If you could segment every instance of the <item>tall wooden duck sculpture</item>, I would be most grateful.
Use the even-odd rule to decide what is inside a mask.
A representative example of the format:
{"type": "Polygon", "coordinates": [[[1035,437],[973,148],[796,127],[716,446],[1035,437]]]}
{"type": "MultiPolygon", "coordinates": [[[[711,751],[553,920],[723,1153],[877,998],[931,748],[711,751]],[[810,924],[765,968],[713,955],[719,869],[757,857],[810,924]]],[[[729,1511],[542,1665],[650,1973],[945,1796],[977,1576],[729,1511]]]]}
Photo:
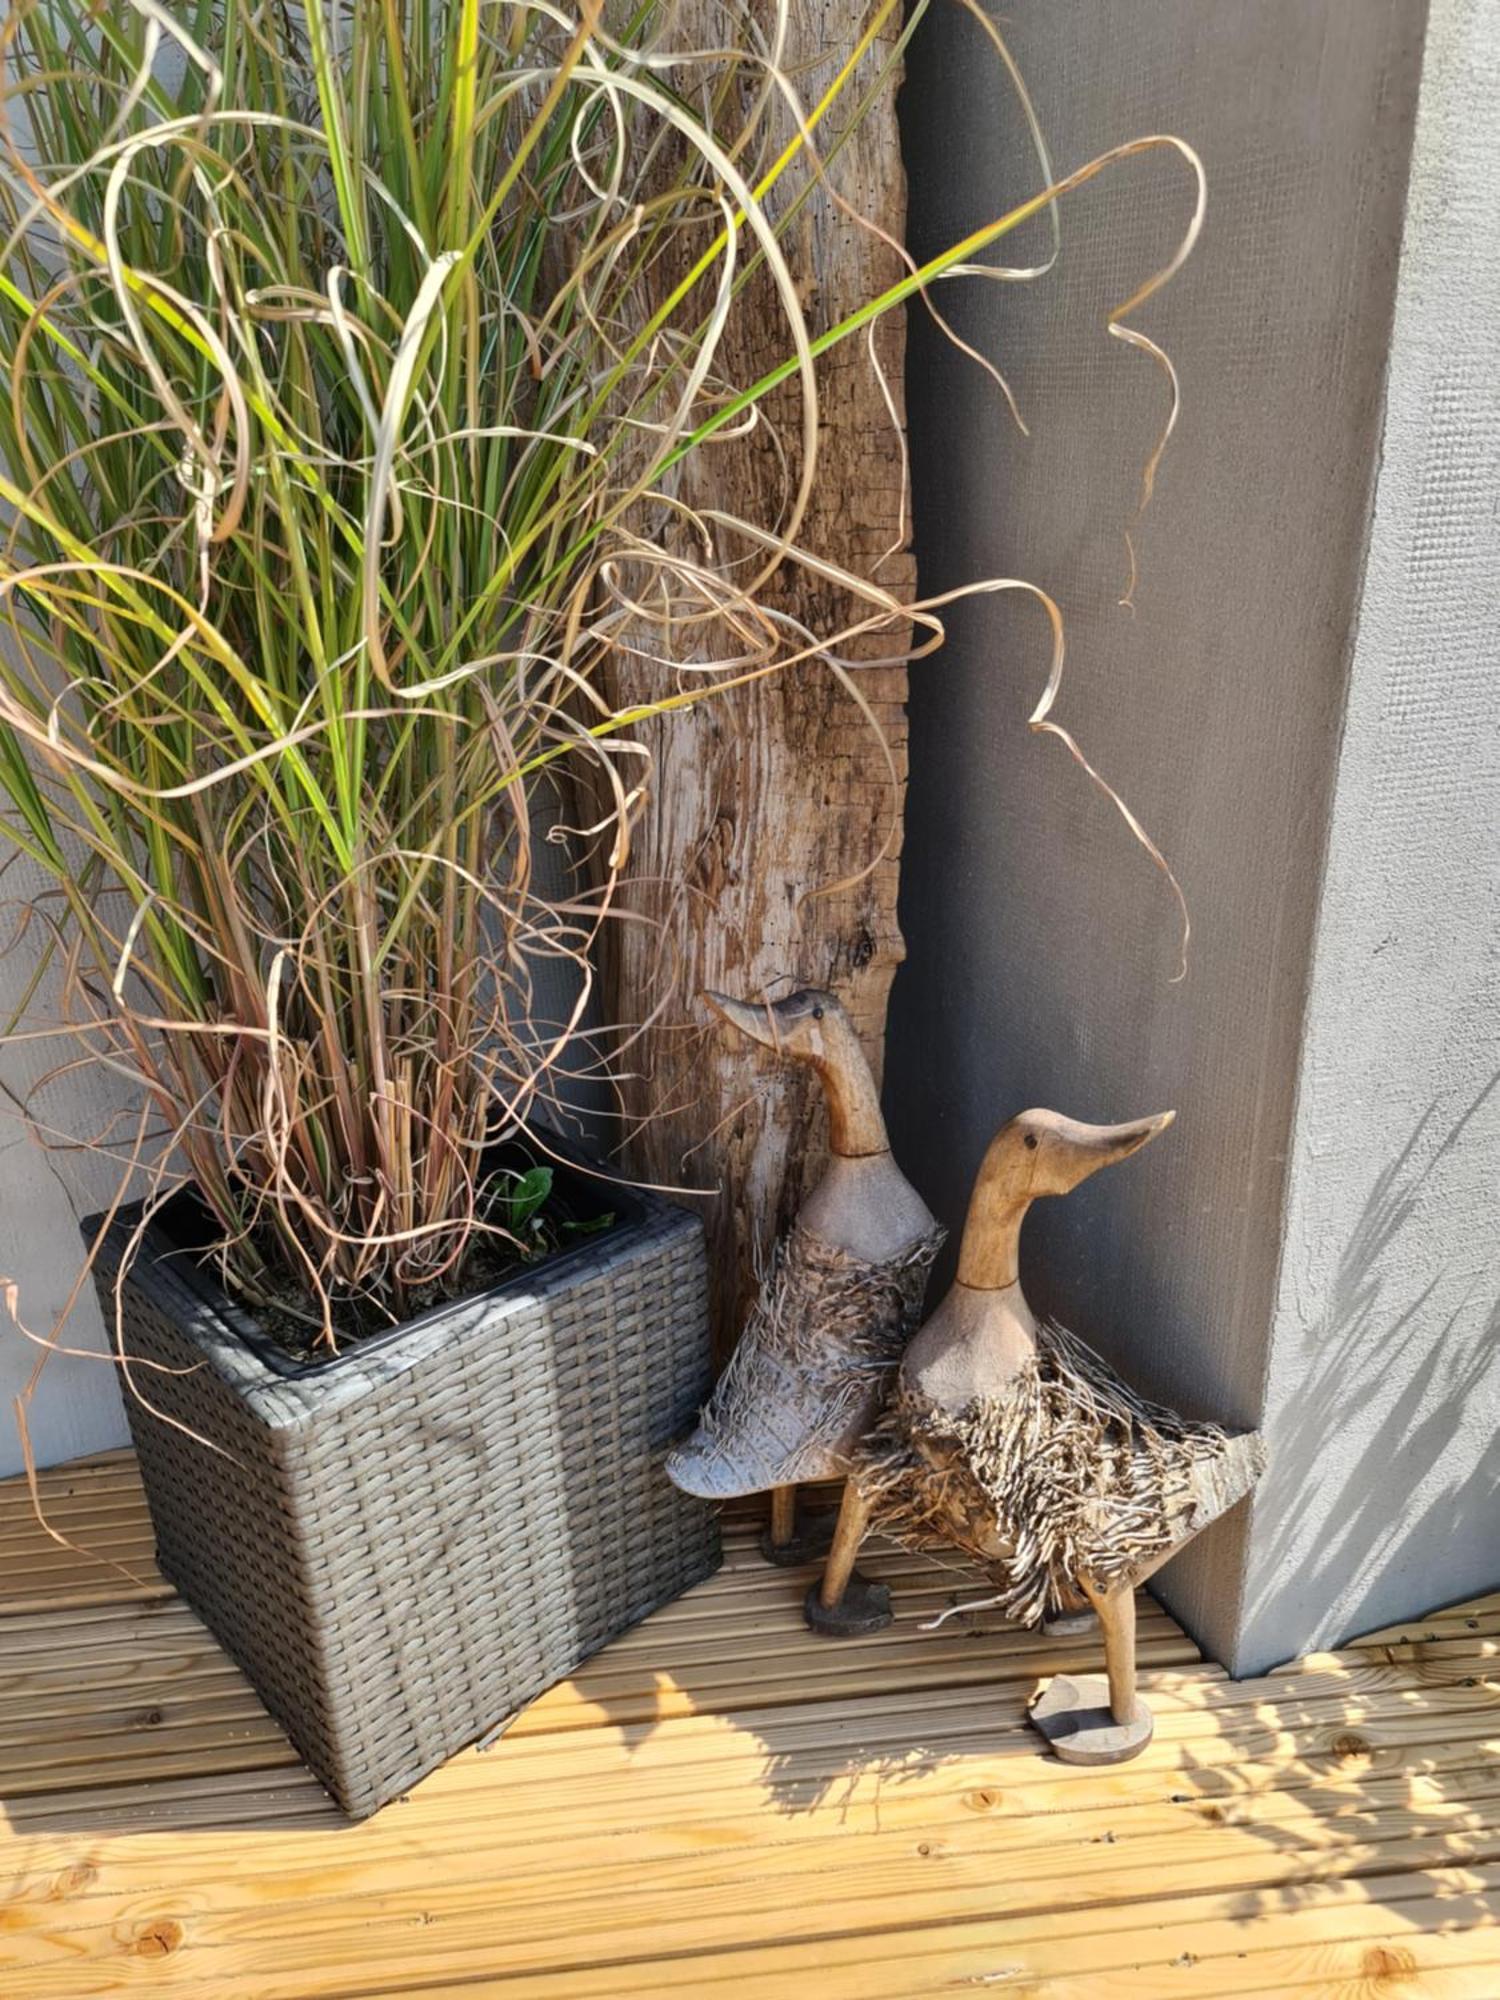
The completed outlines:
{"type": "Polygon", "coordinates": [[[1034,1722],[1065,1761],[1109,1764],[1140,1753],[1152,1736],[1152,1717],[1135,1692],[1135,1590],[1143,1580],[1252,1488],[1265,1463],[1261,1438],[1188,1421],[1134,1393],[1090,1348],[1058,1326],[1038,1323],[1020,1287],[1018,1254],[1021,1224],[1033,1199],[1067,1193],[1100,1168],[1129,1157],[1172,1123],[1173,1112],[1114,1127],[1083,1124],[1049,1111],[1031,1110],[1008,1121],[990,1144],[972,1192],[955,1285],[907,1349],[889,1405],[863,1448],[854,1476],[874,1526],[911,1547],[956,1546],[989,1568],[998,1592],[989,1602],[1026,1624],[1091,1603],[1103,1627],[1108,1681],[1057,1675],[1030,1710],[1034,1722]]]}
{"type": "MultiPolygon", "coordinates": [[[[783,1058],[811,1065],[822,1082],[829,1108],[830,1165],[780,1243],[732,1357],[693,1435],[669,1456],[666,1470],[680,1489],[710,1500],[770,1489],[773,1521],[764,1549],[773,1562],[799,1563],[820,1550],[796,1531],[795,1501],[798,1484],[847,1476],[851,1455],[882,1406],[903,1349],[919,1321],[927,1277],[945,1234],[893,1160],[873,1077],[848,1016],[831,992],[807,988],[770,1005],[750,1005],[710,991],[702,997],[723,1020],[783,1058]]],[[[860,1636],[891,1622],[889,1592],[855,1572],[854,1562],[867,1522],[857,1488],[846,1484],[825,1571],[808,1592],[804,1613],[811,1628],[832,1637],[860,1636]]]]}

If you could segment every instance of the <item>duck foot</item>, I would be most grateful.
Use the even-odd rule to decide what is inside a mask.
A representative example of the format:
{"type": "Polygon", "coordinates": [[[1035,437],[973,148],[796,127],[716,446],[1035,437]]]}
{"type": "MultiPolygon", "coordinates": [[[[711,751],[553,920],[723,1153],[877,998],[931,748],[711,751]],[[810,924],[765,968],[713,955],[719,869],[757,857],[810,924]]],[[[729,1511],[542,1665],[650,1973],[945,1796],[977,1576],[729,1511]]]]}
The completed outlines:
{"type": "Polygon", "coordinates": [[[890,1592],[885,1585],[871,1581],[855,1571],[851,1573],[841,1595],[831,1607],[821,1602],[822,1580],[818,1579],[810,1586],[804,1601],[804,1619],[811,1631],[830,1638],[850,1638],[869,1635],[885,1629],[893,1620],[890,1592]]]}
{"type": "Polygon", "coordinates": [[[1099,1622],[1097,1614],[1090,1608],[1061,1611],[1044,1617],[1041,1623],[1042,1636],[1052,1640],[1064,1640],[1091,1636],[1098,1630],[1099,1622]]]}
{"type": "Polygon", "coordinates": [[[775,1539],[770,1526],[763,1530],[759,1538],[759,1551],[766,1562],[779,1567],[800,1567],[824,1558],[831,1547],[836,1517],[832,1511],[821,1510],[810,1514],[799,1515],[796,1526],[790,1535],[780,1540],[775,1539]]]}
{"type": "Polygon", "coordinates": [[[1137,1696],[1133,1719],[1123,1723],[1116,1720],[1110,1705],[1108,1681],[1102,1676],[1057,1675],[1032,1701],[1028,1717],[1062,1761],[1087,1765],[1107,1765],[1132,1759],[1147,1747],[1155,1731],[1151,1711],[1137,1696]]]}

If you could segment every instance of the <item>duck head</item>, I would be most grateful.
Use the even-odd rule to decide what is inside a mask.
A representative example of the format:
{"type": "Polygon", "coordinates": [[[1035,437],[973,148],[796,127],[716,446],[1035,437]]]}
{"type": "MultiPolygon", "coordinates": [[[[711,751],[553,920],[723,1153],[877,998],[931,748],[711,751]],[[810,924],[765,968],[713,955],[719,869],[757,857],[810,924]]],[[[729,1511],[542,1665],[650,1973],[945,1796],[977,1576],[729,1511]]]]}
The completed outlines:
{"type": "Polygon", "coordinates": [[[1175,1121],[1174,1110],[1115,1125],[1092,1125],[1049,1110],[1033,1109],[1020,1113],[1001,1128],[988,1151],[1015,1161],[1033,1197],[1065,1194],[1103,1167],[1126,1159],[1175,1121]]]}
{"type": "Polygon", "coordinates": [[[783,1058],[808,1064],[818,1073],[828,1099],[830,1114],[830,1149],[836,1156],[856,1158],[888,1152],[889,1146],[873,1076],[853,1026],[838,998],[828,990],[808,987],[771,1003],[747,1003],[707,989],[700,996],[715,1013],[761,1047],[783,1058]]]}
{"type": "Polygon", "coordinates": [[[1020,1224],[1032,1200],[1045,1196],[1066,1194],[1101,1168],[1127,1159],[1173,1123],[1173,1111],[1115,1125],[1092,1125],[1040,1108],[1018,1114],[1001,1127],[987,1151],[972,1193],[960,1254],[958,1282],[977,1290],[999,1289],[1017,1283],[1020,1224]]]}
{"type": "Polygon", "coordinates": [[[845,1012],[835,995],[822,989],[805,988],[774,1002],[759,1004],[743,1002],[709,989],[700,996],[711,1010],[754,1042],[786,1059],[805,1061],[815,1065],[830,1059],[836,1049],[841,1053],[846,1036],[852,1033],[845,1012]]]}

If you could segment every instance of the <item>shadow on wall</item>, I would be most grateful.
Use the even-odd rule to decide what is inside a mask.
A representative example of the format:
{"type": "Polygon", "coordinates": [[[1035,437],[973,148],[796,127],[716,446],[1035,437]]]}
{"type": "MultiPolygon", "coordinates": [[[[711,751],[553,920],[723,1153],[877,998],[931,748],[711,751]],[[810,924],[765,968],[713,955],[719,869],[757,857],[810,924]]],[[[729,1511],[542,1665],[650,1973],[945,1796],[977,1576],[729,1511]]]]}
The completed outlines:
{"type": "Polygon", "coordinates": [[[1298,1386],[1274,1421],[1272,1463],[1256,1503],[1256,1559],[1247,1592],[1245,1629],[1284,1626],[1290,1580],[1309,1622],[1323,1625],[1330,1643],[1346,1635],[1346,1615],[1369,1627],[1372,1578],[1396,1609],[1423,1593],[1407,1575],[1403,1551],[1439,1510],[1446,1510],[1453,1535],[1471,1534],[1500,1508],[1500,1434],[1481,1460],[1479,1476],[1444,1477],[1442,1468],[1465,1412],[1500,1365],[1500,1281],[1487,1254],[1469,1274],[1455,1274],[1420,1257],[1424,1203],[1442,1196],[1435,1183],[1483,1112],[1500,1099],[1499,1072],[1444,1131],[1438,1104],[1430,1105],[1396,1156],[1382,1169],[1339,1261],[1325,1313],[1288,1341],[1286,1380],[1298,1386]],[[1368,1385],[1365,1402],[1379,1402],[1387,1378],[1401,1384],[1360,1456],[1348,1465],[1329,1449],[1349,1412],[1349,1382],[1357,1378],[1368,1385]],[[1402,1272],[1423,1272],[1417,1291],[1400,1301],[1402,1272]],[[1308,1513],[1331,1527],[1309,1536],[1308,1513]]]}

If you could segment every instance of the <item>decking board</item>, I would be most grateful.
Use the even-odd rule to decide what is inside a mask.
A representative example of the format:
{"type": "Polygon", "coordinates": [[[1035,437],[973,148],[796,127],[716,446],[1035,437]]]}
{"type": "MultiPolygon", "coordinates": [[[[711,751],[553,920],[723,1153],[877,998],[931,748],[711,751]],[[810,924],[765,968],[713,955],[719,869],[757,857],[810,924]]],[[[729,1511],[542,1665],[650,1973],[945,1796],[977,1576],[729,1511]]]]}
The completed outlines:
{"type": "Polygon", "coordinates": [[[840,1646],[807,1634],[799,1613],[807,1573],[768,1569],[745,1518],[729,1525],[725,1569],[533,1704],[493,1746],[465,1752],[371,1822],[350,1827],[303,1770],[241,1676],[157,1574],[133,1461],[113,1455],[40,1476],[49,1517],[85,1554],[43,1535],[20,1482],[0,1485],[0,1990],[3,2000],[95,2000],[142,1991],[206,2000],[374,2000],[386,1995],[602,2000],[723,1993],[725,2000],[895,2000],[986,1989],[1056,2000],[1229,2000],[1229,1996],[1500,2000],[1500,1597],[1441,1611],[1252,1682],[1230,1683],[1149,1599],[1141,1605],[1143,1687],[1157,1715],[1157,1740],[1136,1763],[1098,1772],[1057,1764],[1025,1722],[1026,1700],[1040,1676],[1101,1666],[1097,1645],[1052,1644],[982,1611],[921,1631],[940,1610],[984,1591],[972,1572],[880,1550],[864,1566],[892,1583],[899,1619],[892,1632],[840,1646]]]}

